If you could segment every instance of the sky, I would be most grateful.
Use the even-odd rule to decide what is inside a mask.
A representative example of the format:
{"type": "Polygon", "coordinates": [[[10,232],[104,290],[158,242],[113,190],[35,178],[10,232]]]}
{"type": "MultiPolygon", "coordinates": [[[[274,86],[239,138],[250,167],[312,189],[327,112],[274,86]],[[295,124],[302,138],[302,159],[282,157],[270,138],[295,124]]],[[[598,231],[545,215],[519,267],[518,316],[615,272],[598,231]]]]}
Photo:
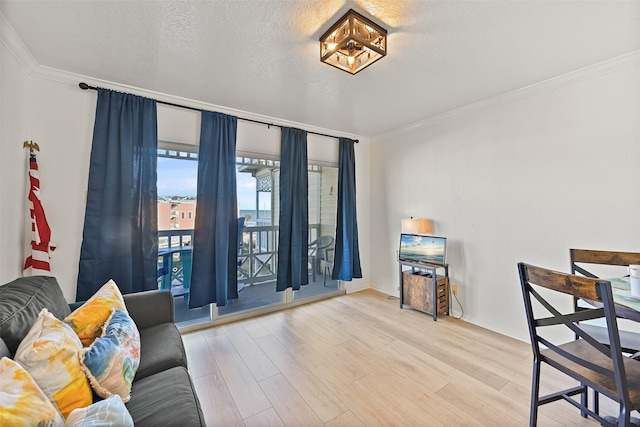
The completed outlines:
{"type": "MultiPolygon", "coordinates": [[[[162,197],[173,196],[196,196],[197,192],[197,160],[176,159],[159,157],[157,162],[158,174],[157,184],[158,192],[158,196],[162,197]]],[[[238,202],[241,210],[251,210],[256,209],[255,190],[255,180],[250,173],[237,173],[238,202]]],[[[262,209],[270,209],[270,199],[262,195],[260,204],[262,209]]]]}

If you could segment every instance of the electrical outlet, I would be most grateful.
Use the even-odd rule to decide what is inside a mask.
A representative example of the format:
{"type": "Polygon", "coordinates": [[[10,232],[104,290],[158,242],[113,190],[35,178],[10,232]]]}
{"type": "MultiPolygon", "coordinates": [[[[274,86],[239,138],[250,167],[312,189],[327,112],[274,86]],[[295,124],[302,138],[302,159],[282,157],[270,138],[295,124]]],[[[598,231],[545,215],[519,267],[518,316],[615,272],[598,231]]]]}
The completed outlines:
{"type": "Polygon", "coordinates": [[[458,286],[457,284],[453,284],[452,287],[452,293],[455,295],[459,294],[458,293],[458,286]]]}

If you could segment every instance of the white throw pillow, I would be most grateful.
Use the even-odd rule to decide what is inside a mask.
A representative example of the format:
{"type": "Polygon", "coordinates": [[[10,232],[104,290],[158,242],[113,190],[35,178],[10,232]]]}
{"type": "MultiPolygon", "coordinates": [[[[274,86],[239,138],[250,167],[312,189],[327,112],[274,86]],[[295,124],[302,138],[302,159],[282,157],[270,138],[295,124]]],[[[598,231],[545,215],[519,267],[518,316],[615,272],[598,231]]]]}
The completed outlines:
{"type": "Polygon", "coordinates": [[[76,409],[70,413],[63,427],[133,427],[134,423],[122,399],[118,395],[114,395],[106,399],[95,403],[87,407],[76,409]]]}

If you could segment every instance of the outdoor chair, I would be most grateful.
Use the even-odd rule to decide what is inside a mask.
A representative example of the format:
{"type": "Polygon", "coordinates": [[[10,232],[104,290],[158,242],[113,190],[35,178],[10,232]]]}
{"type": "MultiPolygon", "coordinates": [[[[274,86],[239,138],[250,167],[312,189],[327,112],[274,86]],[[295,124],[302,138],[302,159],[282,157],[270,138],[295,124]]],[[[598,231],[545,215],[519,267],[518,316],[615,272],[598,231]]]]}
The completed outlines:
{"type": "Polygon", "coordinates": [[[245,217],[238,217],[238,238],[237,249],[238,247],[237,256],[238,254],[237,263],[237,268],[238,272],[237,279],[238,293],[244,289],[244,283],[241,282],[240,279],[241,268],[245,261],[247,257],[242,257],[243,239],[243,235],[245,222],[245,217]]]}
{"type": "Polygon", "coordinates": [[[334,262],[334,256],[335,248],[331,247],[325,250],[325,258],[320,261],[322,272],[323,270],[323,287],[326,287],[327,277],[331,275],[333,270],[334,262]]]}
{"type": "Polygon", "coordinates": [[[324,235],[309,244],[308,249],[308,257],[312,270],[313,283],[316,281],[316,276],[320,271],[320,261],[327,258],[326,257],[325,251],[333,246],[334,242],[334,238],[329,235],[324,235]]]}
{"type": "Polygon", "coordinates": [[[611,285],[609,281],[557,272],[519,262],[518,268],[532,347],[534,355],[530,413],[530,427],[536,426],[539,406],[563,399],[579,409],[584,417],[590,416],[605,426],[630,426],[630,412],[640,408],[640,362],[624,356],[621,348],[611,285]],[[541,369],[543,362],[577,381],[581,384],[543,396],[539,396],[541,369]],[[588,409],[588,387],[617,402],[619,406],[617,422],[600,415],[597,408],[588,409]],[[586,331],[580,322],[594,319],[603,319],[606,326],[610,345],[604,345],[586,331]],[[573,311],[565,314],[558,306],[567,307],[561,301],[560,294],[597,302],[601,307],[584,308],[577,312],[573,311]],[[567,333],[564,340],[560,339],[562,335],[556,328],[566,327],[567,333]],[[545,292],[539,294],[537,288],[545,288],[545,292]],[[573,334],[577,335],[577,339],[568,338],[573,334]],[[580,396],[579,402],[574,396],[580,396]]]}

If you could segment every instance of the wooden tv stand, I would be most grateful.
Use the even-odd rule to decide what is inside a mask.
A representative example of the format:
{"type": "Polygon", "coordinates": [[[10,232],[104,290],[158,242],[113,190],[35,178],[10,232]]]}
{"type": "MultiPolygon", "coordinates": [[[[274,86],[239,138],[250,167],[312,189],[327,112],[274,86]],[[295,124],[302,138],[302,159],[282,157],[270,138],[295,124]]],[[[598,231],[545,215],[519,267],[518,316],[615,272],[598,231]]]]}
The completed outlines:
{"type": "Polygon", "coordinates": [[[439,265],[435,264],[406,262],[407,261],[399,261],[400,305],[400,309],[406,305],[412,308],[432,315],[435,322],[439,314],[449,314],[449,287],[448,264],[439,265]],[[445,275],[437,275],[437,270],[443,270],[445,275]],[[433,278],[436,278],[434,287],[434,282],[433,278]]]}

